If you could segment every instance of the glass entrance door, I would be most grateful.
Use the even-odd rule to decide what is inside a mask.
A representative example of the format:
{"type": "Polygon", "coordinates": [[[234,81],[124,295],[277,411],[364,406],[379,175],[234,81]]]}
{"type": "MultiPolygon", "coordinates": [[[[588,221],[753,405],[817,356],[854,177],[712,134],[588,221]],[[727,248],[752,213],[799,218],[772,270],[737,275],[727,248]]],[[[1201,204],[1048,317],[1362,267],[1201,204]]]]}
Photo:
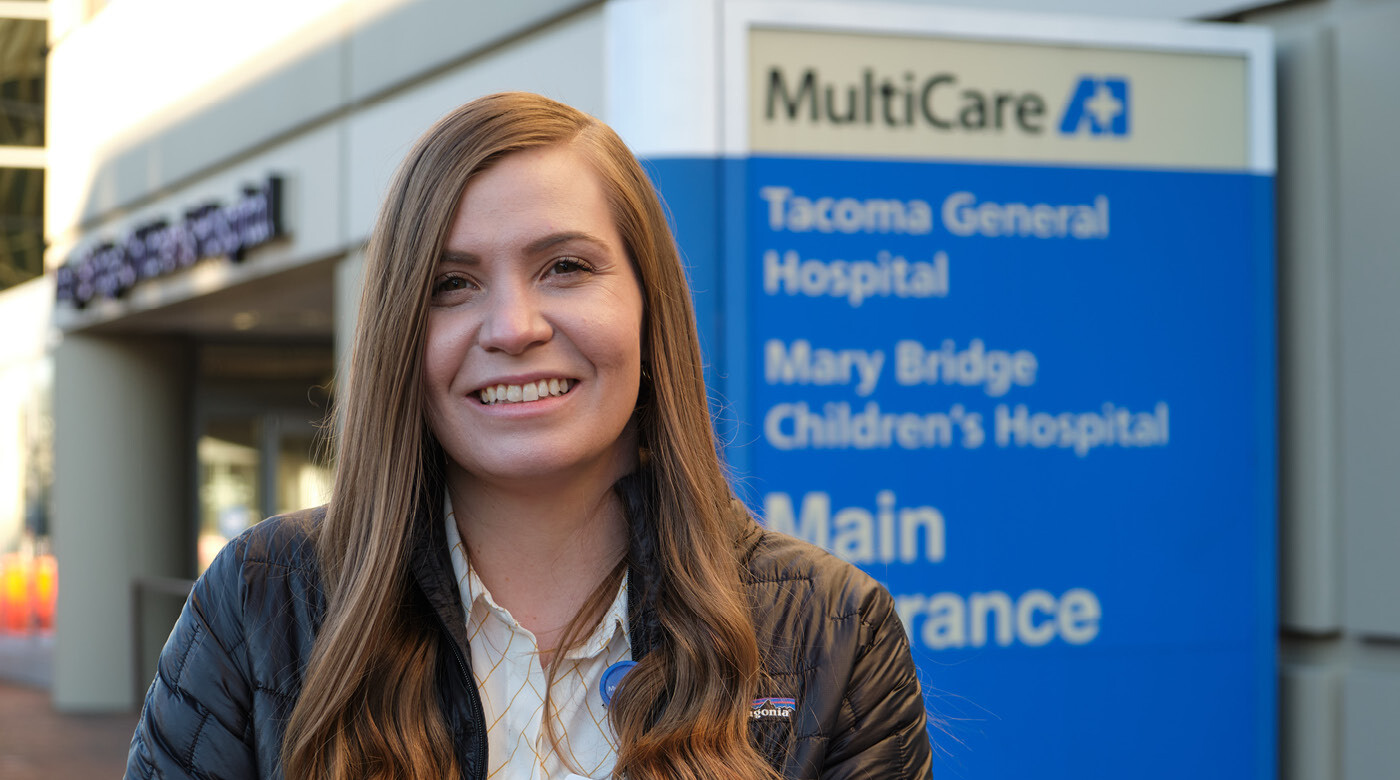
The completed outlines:
{"type": "Polygon", "coordinates": [[[334,357],[330,342],[300,343],[207,343],[200,345],[194,419],[197,472],[193,475],[196,488],[192,510],[197,518],[196,569],[201,573],[230,539],[266,517],[324,503],[329,495],[330,472],[320,453],[320,428],[328,409],[334,357]]]}
{"type": "Polygon", "coordinates": [[[302,411],[273,411],[250,414],[211,414],[203,420],[197,444],[199,469],[198,488],[198,572],[202,572],[226,543],[247,528],[266,517],[326,502],[329,494],[330,472],[317,456],[318,431],[302,411]]]}

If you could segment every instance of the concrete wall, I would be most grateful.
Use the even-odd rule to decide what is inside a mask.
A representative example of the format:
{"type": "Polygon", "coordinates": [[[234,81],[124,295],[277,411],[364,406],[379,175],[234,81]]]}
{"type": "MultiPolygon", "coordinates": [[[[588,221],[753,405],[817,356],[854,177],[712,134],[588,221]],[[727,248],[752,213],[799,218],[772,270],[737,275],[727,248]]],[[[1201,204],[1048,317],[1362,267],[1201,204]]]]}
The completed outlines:
{"type": "MultiPolygon", "coordinates": [[[[183,490],[193,448],[187,430],[190,369],[185,345],[174,339],[123,339],[67,334],[55,351],[55,475],[53,538],[61,579],[56,617],[53,699],[57,707],[70,710],[126,709],[133,703],[130,582],[137,576],[179,576],[186,572],[194,527],[184,516],[189,503],[183,490]]],[[[146,637],[158,647],[164,636],[146,637]]]]}
{"type": "Polygon", "coordinates": [[[1400,160],[1393,151],[1394,129],[1400,121],[1400,95],[1393,78],[1400,71],[1400,2],[1297,2],[1242,16],[1245,21],[1273,26],[1278,46],[1280,154],[1279,158],[1281,489],[1281,775],[1290,780],[1368,780],[1395,777],[1400,761],[1400,631],[1400,508],[1400,415],[1394,401],[1400,381],[1400,319],[1394,299],[1400,294],[1400,258],[1392,233],[1399,217],[1400,160]]]}
{"type": "MultiPolygon", "coordinates": [[[[534,0],[508,3],[414,2],[383,0],[308,0],[296,3],[260,0],[237,3],[189,3],[182,0],[126,0],[112,4],[85,24],[76,24],[56,9],[50,70],[51,95],[49,148],[55,161],[49,185],[46,233],[59,240],[102,224],[113,214],[164,195],[172,189],[321,124],[334,124],[347,113],[458,67],[495,48],[505,46],[594,3],[565,0],[534,0]]],[[[555,54],[537,57],[518,73],[523,82],[541,72],[589,73],[555,54]]],[[[438,113],[473,96],[460,93],[438,113]]],[[[496,90],[511,80],[497,80],[496,90]]]]}
{"type": "Polygon", "coordinates": [[[366,240],[388,179],[414,139],[438,117],[474,96],[504,89],[536,90],[601,114],[604,108],[602,7],[563,2],[510,4],[512,12],[485,14],[468,25],[461,3],[321,3],[320,15],[286,18],[287,29],[265,24],[240,48],[196,54],[185,37],[206,37],[211,29],[228,28],[227,37],[237,38],[259,5],[230,5],[191,16],[184,5],[159,0],[127,1],[56,38],[51,71],[51,169],[46,204],[47,265],[57,267],[76,249],[156,219],[176,217],[193,203],[230,200],[242,187],[275,172],[284,178],[284,207],[291,240],[258,250],[257,263],[194,268],[194,272],[143,284],[120,306],[98,304],[79,314],[60,310],[58,320],[65,329],[90,327],[353,250],[366,240]],[[156,29],[175,44],[158,57],[125,57],[135,41],[150,39],[156,29]],[[208,83],[201,85],[168,64],[182,56],[193,58],[208,83]],[[442,29],[467,30],[454,49],[428,44],[442,29]],[[120,99],[134,84],[142,85],[135,100],[120,99]],[[385,73],[397,74],[398,82],[385,83],[385,73]],[[519,15],[534,6],[535,17],[519,15]]]}

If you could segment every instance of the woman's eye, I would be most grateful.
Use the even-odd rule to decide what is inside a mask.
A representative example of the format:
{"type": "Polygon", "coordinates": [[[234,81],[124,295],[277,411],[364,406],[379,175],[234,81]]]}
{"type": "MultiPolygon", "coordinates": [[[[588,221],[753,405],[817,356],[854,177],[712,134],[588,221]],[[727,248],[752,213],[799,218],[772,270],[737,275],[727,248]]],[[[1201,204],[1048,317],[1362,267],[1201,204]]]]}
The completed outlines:
{"type": "Polygon", "coordinates": [[[439,280],[434,284],[433,291],[434,294],[456,291],[466,289],[470,286],[469,282],[465,278],[458,276],[448,276],[439,280]]]}
{"type": "Polygon", "coordinates": [[[548,272],[555,275],[562,275],[591,270],[585,262],[577,258],[568,257],[555,260],[548,272]]]}

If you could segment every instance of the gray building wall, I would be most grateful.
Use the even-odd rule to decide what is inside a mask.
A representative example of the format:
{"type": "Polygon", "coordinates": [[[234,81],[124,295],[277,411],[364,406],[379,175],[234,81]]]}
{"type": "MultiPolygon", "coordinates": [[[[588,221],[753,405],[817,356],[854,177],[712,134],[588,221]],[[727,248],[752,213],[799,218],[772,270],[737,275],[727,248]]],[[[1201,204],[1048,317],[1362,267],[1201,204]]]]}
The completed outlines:
{"type": "Polygon", "coordinates": [[[1392,233],[1400,215],[1400,159],[1393,150],[1400,100],[1394,77],[1400,70],[1400,2],[1331,1],[1282,4],[1236,17],[1275,29],[1279,80],[1279,201],[1281,517],[1281,773],[1284,778],[1368,780],[1400,776],[1400,600],[1400,478],[1400,415],[1394,401],[1400,381],[1400,316],[1394,301],[1400,292],[1400,258],[1392,233]]]}

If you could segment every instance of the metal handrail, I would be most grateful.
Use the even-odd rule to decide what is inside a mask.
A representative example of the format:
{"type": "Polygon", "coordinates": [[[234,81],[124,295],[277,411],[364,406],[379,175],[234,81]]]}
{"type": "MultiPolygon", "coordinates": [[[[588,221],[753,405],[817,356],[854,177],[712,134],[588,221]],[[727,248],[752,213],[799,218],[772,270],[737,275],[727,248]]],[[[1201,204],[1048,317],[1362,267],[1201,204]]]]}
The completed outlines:
{"type": "Polygon", "coordinates": [[[137,710],[141,708],[149,681],[145,679],[145,649],[143,625],[144,619],[143,601],[146,594],[162,594],[187,598],[194,585],[194,580],[173,577],[153,576],[139,576],[132,579],[131,588],[132,675],[134,690],[134,702],[137,710]]]}

